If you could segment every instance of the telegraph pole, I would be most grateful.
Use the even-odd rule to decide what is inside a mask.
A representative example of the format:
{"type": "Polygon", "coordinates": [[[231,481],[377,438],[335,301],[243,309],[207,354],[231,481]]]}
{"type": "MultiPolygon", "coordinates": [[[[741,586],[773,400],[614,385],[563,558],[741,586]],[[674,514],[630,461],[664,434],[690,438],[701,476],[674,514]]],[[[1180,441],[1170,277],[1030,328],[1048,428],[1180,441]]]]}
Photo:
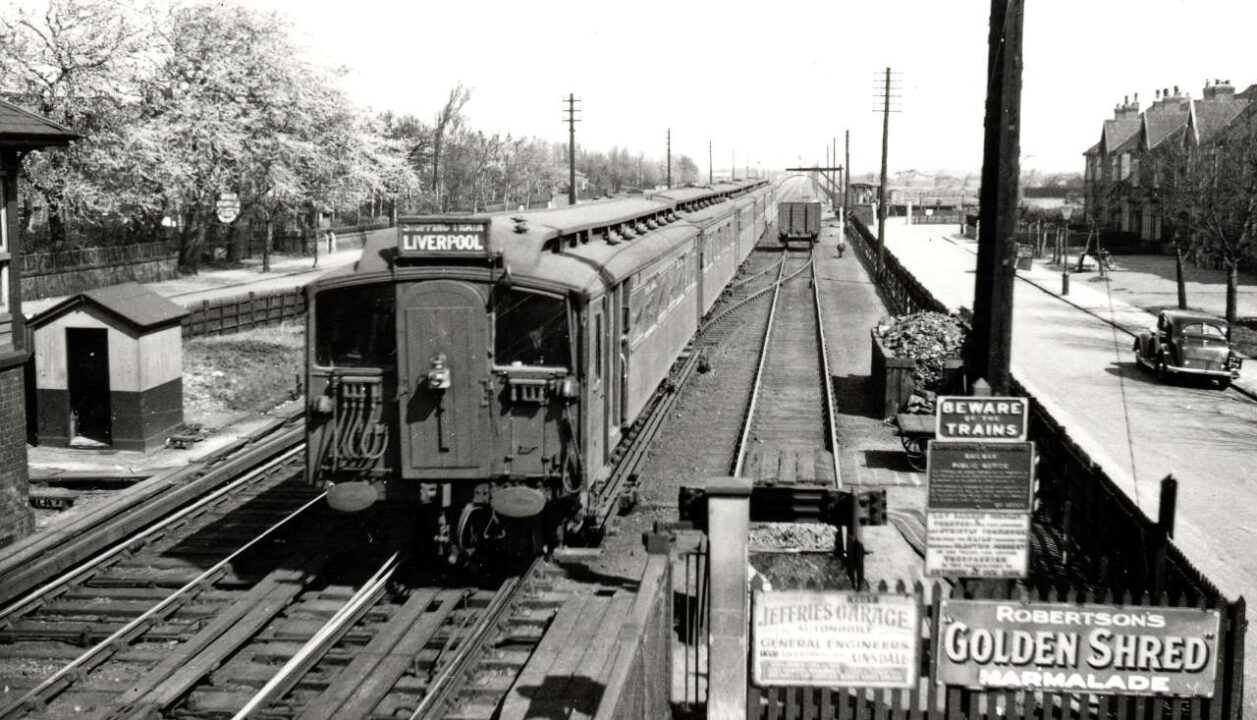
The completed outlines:
{"type": "Polygon", "coordinates": [[[1024,0],[991,0],[988,52],[988,86],[985,119],[984,157],[980,195],[979,224],[980,229],[973,315],[973,340],[966,368],[970,381],[985,378],[995,395],[1007,395],[1009,391],[1016,247],[1014,237],[1019,176],[1019,138],[1024,0]]]}
{"type": "Polygon", "coordinates": [[[889,115],[892,111],[891,107],[892,93],[892,70],[888,66],[885,71],[884,87],[881,94],[883,119],[883,129],[882,148],[878,211],[878,254],[876,266],[877,271],[880,275],[884,262],[885,230],[885,220],[887,212],[888,198],[887,187],[888,179],[887,166],[889,115]]]}
{"type": "Polygon", "coordinates": [[[569,205],[577,205],[577,192],[575,178],[575,123],[579,121],[576,115],[577,111],[576,104],[580,100],[575,98],[573,94],[569,94],[568,98],[564,101],[566,105],[565,112],[566,116],[565,120],[569,126],[569,205]]]}
{"type": "Polygon", "coordinates": [[[667,149],[666,162],[667,166],[666,171],[666,183],[668,188],[672,188],[672,176],[671,153],[671,133],[670,128],[667,131],[667,149]]]}
{"type": "Polygon", "coordinates": [[[731,150],[731,174],[730,181],[736,180],[736,152],[731,150]]]}
{"type": "Polygon", "coordinates": [[[849,216],[849,194],[850,160],[849,156],[850,142],[849,130],[845,130],[845,143],[844,166],[846,169],[843,179],[843,217],[844,223],[849,216]]]}
{"type": "Polygon", "coordinates": [[[709,184],[713,184],[713,176],[714,172],[713,165],[714,162],[713,157],[713,148],[712,143],[713,142],[709,141],[709,184]]]}

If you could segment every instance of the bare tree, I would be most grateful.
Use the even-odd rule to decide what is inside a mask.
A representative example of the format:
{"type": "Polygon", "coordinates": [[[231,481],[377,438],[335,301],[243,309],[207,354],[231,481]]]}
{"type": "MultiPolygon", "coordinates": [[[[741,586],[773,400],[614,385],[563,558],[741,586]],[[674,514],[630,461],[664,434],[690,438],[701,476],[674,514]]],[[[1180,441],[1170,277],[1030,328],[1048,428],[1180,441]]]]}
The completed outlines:
{"type": "Polygon", "coordinates": [[[463,86],[460,82],[451,89],[446,103],[437,114],[434,124],[432,139],[432,191],[436,197],[438,210],[443,210],[443,201],[440,183],[440,163],[443,146],[447,131],[458,125],[462,118],[462,109],[471,98],[471,90],[463,86]]]}
{"type": "Polygon", "coordinates": [[[1257,115],[1247,111],[1226,130],[1200,146],[1190,144],[1172,153],[1174,171],[1166,184],[1163,196],[1174,217],[1190,235],[1185,240],[1198,254],[1219,259],[1227,272],[1226,319],[1233,325],[1236,319],[1239,264],[1250,255],[1257,223],[1257,115]]]}

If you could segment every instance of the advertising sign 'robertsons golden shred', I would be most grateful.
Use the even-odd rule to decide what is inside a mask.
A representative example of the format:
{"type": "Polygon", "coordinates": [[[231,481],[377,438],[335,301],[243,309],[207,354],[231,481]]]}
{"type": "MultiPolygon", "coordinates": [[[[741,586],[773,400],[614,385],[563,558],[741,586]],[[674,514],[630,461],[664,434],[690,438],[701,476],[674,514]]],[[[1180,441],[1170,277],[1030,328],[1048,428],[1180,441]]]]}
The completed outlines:
{"type": "Polygon", "coordinates": [[[943,600],[940,609],[940,632],[938,638],[938,681],[943,684],[979,688],[1014,688],[1102,693],[1212,697],[1216,670],[1220,614],[1215,610],[1057,603],[1033,603],[1010,600],[943,600]]]}

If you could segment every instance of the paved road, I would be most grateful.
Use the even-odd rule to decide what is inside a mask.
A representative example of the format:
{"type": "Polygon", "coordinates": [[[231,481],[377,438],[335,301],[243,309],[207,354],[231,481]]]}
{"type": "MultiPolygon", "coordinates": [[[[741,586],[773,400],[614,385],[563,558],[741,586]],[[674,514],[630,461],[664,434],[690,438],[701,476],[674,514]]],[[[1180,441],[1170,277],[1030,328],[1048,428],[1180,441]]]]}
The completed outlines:
{"type": "MultiPolygon", "coordinates": [[[[1257,595],[1257,519],[1257,471],[1253,470],[1257,443],[1257,403],[1237,392],[1178,385],[1162,385],[1134,365],[1130,335],[1026,282],[1017,282],[1014,298],[1013,374],[1036,395],[1049,401],[1049,410],[1151,518],[1157,517],[1159,480],[1169,472],[1181,481],[1175,541],[1191,560],[1230,597],[1257,595]]],[[[972,307],[975,257],[964,245],[946,240],[951,226],[888,225],[886,247],[946,305],[972,307]]],[[[1253,708],[1254,671],[1248,670],[1246,707],[1253,708]]],[[[1247,633],[1247,657],[1257,657],[1257,633],[1247,633]]],[[[1129,322],[1131,308],[1118,308],[1129,322]]]]}

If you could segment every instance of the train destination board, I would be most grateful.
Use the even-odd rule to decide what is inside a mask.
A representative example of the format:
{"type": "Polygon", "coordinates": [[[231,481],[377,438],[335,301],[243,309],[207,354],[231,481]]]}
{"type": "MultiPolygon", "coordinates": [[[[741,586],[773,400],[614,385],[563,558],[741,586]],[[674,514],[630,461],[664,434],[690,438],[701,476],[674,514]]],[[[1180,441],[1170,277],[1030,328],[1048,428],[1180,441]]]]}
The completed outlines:
{"type": "Polygon", "coordinates": [[[1028,574],[1030,517],[1029,513],[1005,513],[929,511],[926,520],[926,550],[925,557],[926,575],[933,577],[1010,578],[1022,578],[1028,574]]]}
{"type": "Polygon", "coordinates": [[[422,221],[399,221],[399,251],[404,257],[419,258],[432,256],[485,255],[489,223],[488,219],[472,218],[462,218],[436,221],[426,218],[422,221]]]}
{"type": "Polygon", "coordinates": [[[756,590],[753,598],[752,617],[752,652],[753,680],[757,686],[856,686],[872,688],[913,688],[918,682],[920,620],[917,599],[908,595],[843,591],[814,592],[796,591],[765,592],[756,590]]]}
{"type": "Polygon", "coordinates": [[[1027,398],[1011,397],[938,397],[937,402],[937,417],[936,438],[941,440],[1026,441],[1029,403],[1027,398]]]}
{"type": "Polygon", "coordinates": [[[1030,511],[1033,490],[1034,449],[1032,442],[1004,443],[935,441],[928,444],[927,473],[928,482],[927,507],[933,510],[1030,511]]]}
{"type": "Polygon", "coordinates": [[[1213,697],[1220,638],[1220,613],[1216,610],[1185,608],[1035,602],[1016,600],[975,600],[945,599],[940,602],[938,644],[938,683],[977,689],[1021,689],[1051,691],[1213,697]]]}

